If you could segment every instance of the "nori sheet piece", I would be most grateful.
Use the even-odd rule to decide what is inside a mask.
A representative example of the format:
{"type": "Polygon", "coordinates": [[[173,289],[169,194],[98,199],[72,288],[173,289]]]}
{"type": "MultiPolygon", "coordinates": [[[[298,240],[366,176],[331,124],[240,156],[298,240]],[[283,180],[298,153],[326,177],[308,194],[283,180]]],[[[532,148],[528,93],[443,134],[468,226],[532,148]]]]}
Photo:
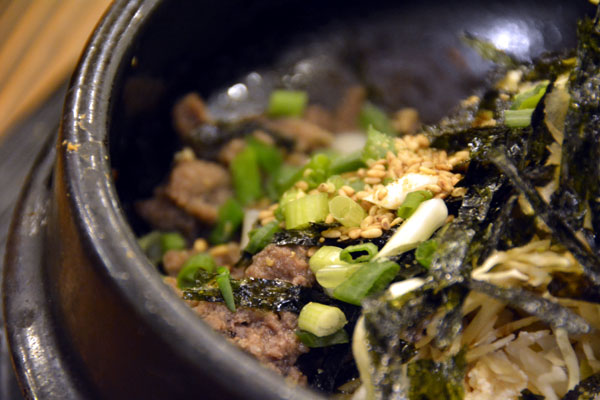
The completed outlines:
{"type": "Polygon", "coordinates": [[[452,400],[461,400],[464,396],[464,382],[467,364],[464,352],[461,351],[455,356],[441,362],[437,362],[425,359],[412,362],[408,364],[407,371],[408,378],[410,379],[409,400],[435,400],[439,399],[452,400]]]}
{"type": "Polygon", "coordinates": [[[582,317],[565,307],[559,304],[543,298],[521,288],[502,288],[483,281],[471,280],[469,284],[470,289],[475,291],[480,292],[507,303],[511,306],[527,313],[533,315],[554,328],[563,328],[570,334],[574,335],[590,333],[595,329],[582,317]]]}
{"type": "MultiPolygon", "coordinates": [[[[289,311],[298,313],[307,301],[302,301],[302,297],[307,295],[303,293],[303,287],[294,285],[284,281],[255,278],[244,278],[239,280],[231,279],[231,285],[236,306],[244,307],[256,308],[273,311],[289,311]]],[[[185,289],[182,297],[186,300],[196,300],[212,302],[224,302],[220,289],[213,278],[207,281],[197,280],[197,286],[185,289]]]]}
{"type": "Polygon", "coordinates": [[[552,206],[563,209],[566,222],[577,231],[582,227],[586,212],[591,212],[592,222],[595,230],[600,230],[600,165],[598,161],[600,156],[600,98],[598,94],[600,90],[600,26],[598,14],[593,20],[586,19],[578,23],[577,64],[570,76],[569,89],[571,100],[565,120],[562,156],[560,171],[559,186],[552,200],[552,206]]]}
{"type": "Polygon", "coordinates": [[[555,297],[568,298],[595,303],[600,303],[600,286],[594,284],[582,274],[572,274],[564,272],[555,272],[551,281],[548,286],[549,293],[555,297]]]}
{"type": "Polygon", "coordinates": [[[600,257],[592,249],[589,243],[582,241],[577,235],[577,233],[570,224],[566,222],[569,211],[564,209],[552,207],[545,202],[533,185],[520,175],[515,164],[506,156],[506,149],[502,146],[489,150],[488,157],[506,176],[517,189],[520,192],[524,194],[534,210],[537,216],[539,216],[553,232],[555,238],[565,246],[581,264],[587,276],[596,284],[600,284],[600,257]]]}
{"type": "Polygon", "coordinates": [[[583,380],[574,388],[568,392],[561,400],[593,400],[597,399],[600,394],[600,373],[597,373],[583,380]]]}

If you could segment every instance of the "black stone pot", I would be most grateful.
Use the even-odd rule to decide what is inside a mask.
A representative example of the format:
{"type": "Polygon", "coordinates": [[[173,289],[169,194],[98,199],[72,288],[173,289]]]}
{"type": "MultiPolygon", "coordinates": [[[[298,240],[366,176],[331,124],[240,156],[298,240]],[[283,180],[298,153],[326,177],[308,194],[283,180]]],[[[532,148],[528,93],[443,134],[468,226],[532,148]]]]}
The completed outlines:
{"type": "Polygon", "coordinates": [[[391,106],[419,104],[428,119],[436,119],[481,79],[489,64],[462,65],[460,61],[476,59],[455,39],[464,29],[483,35],[518,34],[522,41],[516,50],[522,58],[574,45],[576,17],[592,11],[586,2],[542,1],[502,2],[458,1],[453,2],[351,1],[197,1],[116,1],[102,20],[86,48],[67,95],[59,136],[45,147],[25,187],[12,225],[3,280],[3,306],[10,349],[18,378],[26,397],[46,399],[85,398],[204,398],[301,399],[316,398],[316,392],[290,386],[208,328],[167,286],[136,244],[135,235],[145,229],[130,211],[134,200],[147,196],[166,171],[176,145],[170,126],[170,108],[177,97],[192,89],[205,95],[232,82],[243,73],[268,65],[290,44],[302,47],[302,32],[315,31],[332,22],[345,34],[360,32],[356,41],[345,42],[349,54],[356,54],[351,43],[372,46],[384,69],[386,52],[399,43],[396,75],[389,72],[391,89],[408,95],[385,100],[391,106]],[[378,19],[395,15],[398,22],[392,36],[376,34],[363,40],[364,31],[344,28],[367,23],[376,28],[378,19]]]}

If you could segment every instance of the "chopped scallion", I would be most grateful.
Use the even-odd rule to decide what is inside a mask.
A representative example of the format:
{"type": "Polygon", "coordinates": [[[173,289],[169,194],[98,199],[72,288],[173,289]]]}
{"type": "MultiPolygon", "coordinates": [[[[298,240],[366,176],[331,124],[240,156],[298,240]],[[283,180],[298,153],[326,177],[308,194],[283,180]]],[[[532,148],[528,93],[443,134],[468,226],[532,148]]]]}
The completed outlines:
{"type": "Polygon", "coordinates": [[[250,232],[248,245],[245,247],[244,251],[251,254],[256,254],[270,243],[275,233],[281,230],[279,226],[279,221],[275,221],[270,222],[263,226],[250,232]]]}
{"type": "Polygon", "coordinates": [[[303,179],[309,184],[309,189],[317,187],[321,183],[325,181],[330,174],[329,171],[329,167],[331,162],[329,157],[323,153],[319,153],[312,156],[310,160],[306,165],[303,172],[303,179]]]}
{"type": "Polygon", "coordinates": [[[230,271],[225,267],[218,267],[217,272],[216,281],[221,293],[227,307],[230,311],[235,312],[236,308],[231,285],[230,276],[230,271]]]}
{"type": "Polygon", "coordinates": [[[138,239],[138,243],[141,248],[146,255],[153,264],[158,264],[161,260],[163,255],[162,251],[161,236],[161,232],[157,231],[153,231],[139,238],[138,239]]]}
{"type": "Polygon", "coordinates": [[[428,268],[431,266],[432,258],[434,254],[438,247],[438,242],[434,239],[422,242],[417,248],[415,252],[415,258],[420,264],[426,268],[428,268]]]}
{"type": "Polygon", "coordinates": [[[244,213],[242,208],[237,201],[232,198],[230,198],[219,208],[217,222],[209,237],[210,242],[214,244],[219,244],[228,242],[239,228],[244,218],[244,213]]]}
{"type": "Polygon", "coordinates": [[[336,287],[333,293],[336,299],[355,305],[360,305],[362,300],[369,295],[379,292],[385,289],[398,273],[400,269],[399,265],[391,261],[378,262],[373,261],[363,265],[346,280],[336,287]]]}
{"type": "Polygon", "coordinates": [[[367,133],[367,140],[363,149],[361,157],[364,162],[371,160],[377,160],[385,157],[388,151],[395,152],[395,143],[393,137],[379,131],[372,126],[369,126],[367,133]]]}
{"type": "Polygon", "coordinates": [[[411,192],[407,194],[405,199],[397,211],[397,215],[402,218],[405,219],[409,218],[416,210],[423,201],[431,199],[433,196],[432,192],[425,190],[411,192]]]}
{"type": "Polygon", "coordinates": [[[330,306],[314,302],[310,302],[302,308],[298,317],[298,329],[309,332],[319,337],[322,337],[330,335],[342,328],[347,322],[345,315],[338,307],[330,306]]]}
{"type": "Polygon", "coordinates": [[[340,256],[342,249],[338,247],[332,246],[322,246],[310,257],[309,262],[309,266],[311,270],[315,273],[322,268],[331,265],[347,264],[345,262],[341,261],[340,256]]]}
{"type": "Polygon", "coordinates": [[[405,221],[402,224],[375,257],[377,259],[396,255],[417,247],[419,243],[429,239],[434,232],[443,225],[448,215],[448,210],[443,200],[439,199],[431,199],[425,201],[420,204],[415,212],[405,221]]]}
{"type": "Polygon", "coordinates": [[[534,109],[538,103],[545,93],[549,83],[550,82],[546,80],[537,85],[533,88],[524,92],[520,93],[516,95],[510,109],[513,110],[534,109]]]}
{"type": "Polygon", "coordinates": [[[251,146],[254,150],[257,157],[257,161],[260,167],[266,173],[272,173],[279,169],[283,162],[283,158],[280,150],[276,147],[263,142],[251,136],[248,140],[248,146],[251,146]]]}
{"type": "Polygon", "coordinates": [[[340,189],[342,186],[346,185],[346,180],[339,175],[333,175],[329,177],[327,181],[328,183],[332,183],[335,187],[335,189],[336,191],[340,189]]]}
{"type": "Polygon", "coordinates": [[[340,254],[340,260],[350,263],[357,263],[366,262],[370,260],[377,254],[378,250],[377,246],[372,243],[369,242],[365,243],[349,246],[342,250],[340,254]]]}
{"type": "Polygon", "coordinates": [[[386,113],[376,106],[369,102],[365,102],[363,106],[360,111],[358,118],[358,123],[361,128],[367,130],[371,126],[381,132],[389,134],[393,134],[394,130],[386,113]]]}
{"type": "Polygon", "coordinates": [[[310,348],[316,348],[332,346],[332,345],[348,343],[349,341],[349,337],[347,333],[344,329],[341,329],[330,335],[322,337],[319,337],[309,332],[300,330],[296,331],[296,334],[300,340],[303,344],[310,348]]]}
{"type": "Polygon", "coordinates": [[[316,272],[315,275],[317,281],[324,289],[334,289],[351,276],[363,265],[361,264],[351,264],[342,263],[338,264],[333,264],[323,267],[316,272]]]}
{"type": "Polygon", "coordinates": [[[217,266],[213,258],[209,254],[203,253],[199,253],[189,258],[183,265],[177,276],[177,286],[180,288],[185,288],[194,286],[196,273],[201,269],[210,273],[214,272],[217,266]]]}
{"type": "Polygon", "coordinates": [[[328,202],[328,198],[326,193],[319,193],[301,197],[286,204],[284,211],[285,220],[287,229],[294,229],[306,227],[312,222],[323,222],[327,216],[329,211],[328,202]]]}
{"type": "Polygon", "coordinates": [[[531,124],[531,119],[534,109],[507,110],[504,112],[505,124],[509,127],[513,128],[526,127],[531,124]]]}
{"type": "Polygon", "coordinates": [[[281,117],[288,116],[286,117],[301,116],[304,112],[304,110],[308,101],[308,95],[305,91],[282,90],[274,90],[270,96],[267,112],[268,115],[274,117],[281,117]]]}
{"type": "Polygon", "coordinates": [[[236,196],[242,205],[247,205],[257,200],[262,196],[261,179],[256,152],[251,146],[246,146],[242,151],[235,156],[230,165],[231,173],[236,196]]]}
{"type": "Polygon", "coordinates": [[[340,155],[332,158],[331,164],[329,170],[329,174],[341,174],[347,172],[355,171],[362,167],[366,165],[362,159],[362,151],[357,151],[352,153],[344,155],[340,155]]]}
{"type": "Polygon", "coordinates": [[[180,233],[174,232],[167,233],[163,233],[160,238],[161,242],[161,248],[163,254],[170,250],[180,250],[185,249],[186,245],[186,241],[184,237],[180,233]]]}
{"type": "Polygon", "coordinates": [[[366,216],[364,209],[356,202],[348,197],[339,195],[333,198],[329,203],[328,208],[333,217],[343,225],[347,227],[352,227],[359,226],[362,221],[366,216]]]}
{"type": "Polygon", "coordinates": [[[275,182],[275,186],[280,194],[283,193],[292,187],[295,182],[302,178],[303,168],[298,166],[294,166],[283,164],[277,171],[273,177],[275,182]]]}

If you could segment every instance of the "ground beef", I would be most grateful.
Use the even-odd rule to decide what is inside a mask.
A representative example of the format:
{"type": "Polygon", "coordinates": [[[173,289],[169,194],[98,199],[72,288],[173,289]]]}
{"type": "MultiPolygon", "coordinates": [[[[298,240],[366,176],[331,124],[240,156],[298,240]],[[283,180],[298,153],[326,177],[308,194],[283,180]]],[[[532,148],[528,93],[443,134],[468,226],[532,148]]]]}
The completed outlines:
{"type": "Polygon", "coordinates": [[[305,383],[306,379],[300,371],[294,365],[299,355],[308,351],[307,347],[300,342],[295,334],[297,326],[297,317],[294,313],[285,312],[277,313],[254,309],[240,308],[234,313],[228,310],[226,306],[220,303],[199,302],[194,309],[212,328],[223,334],[232,342],[242,349],[254,356],[266,366],[280,373],[296,383],[305,383]]]}
{"type": "Polygon", "coordinates": [[[357,123],[360,112],[366,98],[366,91],[364,87],[360,86],[356,86],[348,89],[345,94],[336,110],[334,123],[336,132],[343,132],[356,130],[358,127],[357,123]]]}
{"type": "Polygon", "coordinates": [[[231,242],[224,244],[213,247],[209,250],[209,254],[213,257],[218,266],[226,266],[231,267],[239,261],[241,254],[240,244],[236,242],[231,242]]]}
{"type": "Polygon", "coordinates": [[[177,163],[171,172],[167,186],[166,193],[175,204],[201,221],[210,224],[216,222],[218,209],[233,194],[230,186],[230,177],[228,171],[218,164],[202,160],[194,159],[192,160],[184,160],[177,163]]]}
{"type": "Polygon", "coordinates": [[[239,138],[233,139],[223,146],[219,152],[217,157],[220,162],[224,164],[229,165],[234,158],[244,149],[246,145],[246,140],[239,138]]]}
{"type": "Polygon", "coordinates": [[[189,250],[168,250],[163,256],[162,260],[164,269],[166,273],[170,276],[176,277],[181,269],[183,265],[193,254],[193,252],[189,250]]]}
{"type": "Polygon", "coordinates": [[[323,107],[319,105],[308,105],[305,111],[303,118],[308,121],[319,126],[324,129],[331,132],[335,130],[335,123],[334,118],[331,112],[323,107]]]}
{"type": "Polygon", "coordinates": [[[296,285],[311,286],[315,283],[315,277],[308,264],[307,248],[303,246],[279,246],[271,244],[253,257],[252,263],[246,270],[246,276],[255,278],[274,279],[278,279],[290,282],[296,285]]]}
{"type": "Polygon", "coordinates": [[[295,144],[295,150],[302,152],[309,152],[316,149],[329,146],[333,139],[333,135],[328,131],[313,123],[303,119],[297,118],[283,118],[275,120],[264,120],[265,126],[280,133],[287,138],[294,140],[295,144]]]}
{"type": "Polygon", "coordinates": [[[181,209],[176,206],[171,199],[166,196],[165,187],[158,187],[155,192],[152,198],[136,202],[135,207],[137,214],[155,229],[163,231],[177,231],[182,232],[185,236],[190,237],[194,236],[198,225],[197,221],[191,216],[181,209]]]}
{"type": "Polygon", "coordinates": [[[204,123],[211,123],[212,119],[204,102],[197,93],[190,93],[178,101],[173,108],[173,122],[175,129],[181,137],[185,140],[196,127],[204,123]]]}

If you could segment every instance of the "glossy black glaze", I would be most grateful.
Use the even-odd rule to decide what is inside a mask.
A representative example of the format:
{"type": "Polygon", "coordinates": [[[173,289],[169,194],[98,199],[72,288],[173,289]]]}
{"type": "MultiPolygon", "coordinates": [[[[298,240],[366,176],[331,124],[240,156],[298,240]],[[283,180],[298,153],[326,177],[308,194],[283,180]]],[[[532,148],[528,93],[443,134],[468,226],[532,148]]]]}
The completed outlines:
{"type": "MultiPolygon", "coordinates": [[[[193,88],[205,95],[236,80],[241,73],[269,63],[304,30],[313,30],[335,18],[357,22],[379,9],[399,8],[399,43],[407,43],[408,64],[415,65],[431,78],[417,86],[405,81],[402,88],[420,98],[432,82],[444,88],[458,88],[461,83],[471,85],[481,77],[481,70],[463,74],[430,68],[431,60],[445,57],[435,45],[465,29],[485,31],[487,24],[527,21],[534,55],[544,48],[560,48],[573,42],[575,11],[563,2],[419,2],[389,2],[331,1],[324,5],[308,1],[273,2],[269,1],[172,2],[117,0],[96,30],[71,81],[56,148],[58,152],[52,175],[53,153],[41,158],[24,192],[12,226],[7,254],[3,296],[7,335],[20,382],[29,398],[201,398],[306,399],[316,397],[311,391],[291,387],[211,331],[160,281],[160,276],[138,248],[126,216],[130,217],[137,229],[143,229],[129,212],[133,200],[145,196],[164,173],[176,143],[171,139],[169,110],[176,97],[193,88]],[[117,169],[117,185],[112,180],[112,169],[117,169]]],[[[443,105],[429,111],[431,116],[463,94],[449,89],[443,105]]],[[[386,46],[377,54],[384,58],[386,46]]]]}

